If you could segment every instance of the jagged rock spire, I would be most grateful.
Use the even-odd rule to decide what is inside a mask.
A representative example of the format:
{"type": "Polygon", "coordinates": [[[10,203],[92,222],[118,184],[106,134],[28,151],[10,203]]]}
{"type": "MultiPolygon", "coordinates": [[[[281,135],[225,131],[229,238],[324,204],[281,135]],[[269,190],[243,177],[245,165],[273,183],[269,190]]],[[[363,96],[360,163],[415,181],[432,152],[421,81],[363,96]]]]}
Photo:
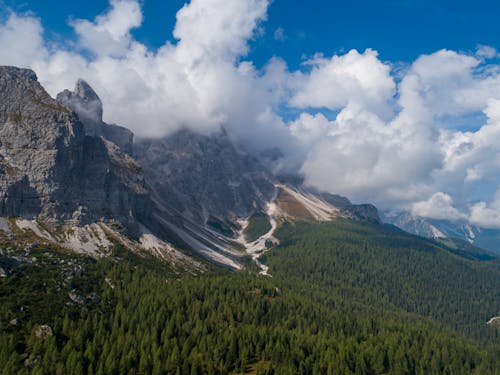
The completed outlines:
{"type": "Polygon", "coordinates": [[[128,153],[132,152],[133,133],[129,130],[120,126],[107,124],[103,120],[103,107],[101,99],[89,84],[84,79],[78,79],[73,92],[65,90],[57,95],[57,101],[61,104],[69,108],[76,113],[83,124],[87,135],[100,137],[101,136],[114,143],[121,148],[121,150],[128,153]]]}
{"type": "Polygon", "coordinates": [[[86,106],[89,112],[93,112],[98,120],[102,122],[103,108],[102,103],[98,95],[93,89],[86,81],[82,79],[78,79],[76,83],[73,95],[81,99],[80,103],[86,106]]]}
{"type": "Polygon", "coordinates": [[[56,98],[58,102],[74,111],[79,117],[85,126],[86,133],[90,135],[96,135],[99,133],[98,129],[102,123],[103,109],[102,103],[99,97],[87,82],[80,78],[76,83],[74,91],[65,90],[58,94],[56,98]]]}

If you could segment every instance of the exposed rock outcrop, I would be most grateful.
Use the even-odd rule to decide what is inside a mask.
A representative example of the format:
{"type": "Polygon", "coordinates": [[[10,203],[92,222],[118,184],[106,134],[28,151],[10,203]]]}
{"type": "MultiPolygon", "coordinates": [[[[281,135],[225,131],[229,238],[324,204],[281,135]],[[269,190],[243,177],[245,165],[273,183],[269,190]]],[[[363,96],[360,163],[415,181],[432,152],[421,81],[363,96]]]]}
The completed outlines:
{"type": "Polygon", "coordinates": [[[191,220],[203,224],[212,216],[233,221],[239,218],[250,216],[253,212],[263,210],[274,194],[275,189],[270,175],[257,160],[248,155],[238,152],[223,130],[211,136],[196,134],[187,130],[183,130],[167,138],[156,140],[143,140],[135,144],[135,155],[143,167],[148,181],[159,198],[191,220]]]}
{"type": "Polygon", "coordinates": [[[319,192],[314,189],[279,184],[279,192],[275,201],[283,216],[294,219],[303,220],[330,221],[339,218],[376,223],[380,223],[377,207],[367,204],[356,205],[351,203],[347,198],[337,195],[319,192]]]}
{"type": "Polygon", "coordinates": [[[45,325],[36,325],[33,330],[35,336],[39,339],[44,340],[49,338],[53,336],[53,332],[52,328],[48,325],[43,324],[45,325]]]}
{"type": "Polygon", "coordinates": [[[132,152],[133,138],[133,133],[126,128],[116,125],[103,122],[103,108],[102,103],[99,97],[86,81],[79,79],[76,84],[73,92],[65,90],[57,95],[56,100],[61,104],[69,108],[75,112],[84,126],[86,135],[97,137],[102,137],[114,143],[123,151],[130,154],[132,152]]]}
{"type": "MultiPolygon", "coordinates": [[[[30,70],[7,67],[0,67],[0,216],[19,216],[29,219],[38,218],[80,224],[86,224],[102,220],[119,222],[132,231],[138,218],[147,216],[151,206],[140,167],[134,160],[112,143],[99,137],[86,136],[84,127],[75,113],[49,96],[38,82],[35,73],[30,70]]],[[[85,89],[83,95],[89,95],[85,89]]]]}
{"type": "Polygon", "coordinates": [[[378,224],[381,223],[377,208],[371,204],[361,204],[357,205],[349,204],[351,205],[344,206],[341,210],[341,214],[346,218],[353,220],[369,222],[378,224]]]}

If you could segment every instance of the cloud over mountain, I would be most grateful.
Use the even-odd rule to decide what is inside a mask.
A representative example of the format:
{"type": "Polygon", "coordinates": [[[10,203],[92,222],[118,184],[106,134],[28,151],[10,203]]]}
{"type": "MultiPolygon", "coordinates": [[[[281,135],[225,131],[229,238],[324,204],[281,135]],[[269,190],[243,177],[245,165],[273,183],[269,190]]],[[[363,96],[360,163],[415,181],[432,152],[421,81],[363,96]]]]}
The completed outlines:
{"type": "Polygon", "coordinates": [[[179,10],[173,35],[175,39],[154,50],[135,40],[131,31],[142,26],[143,18],[140,2],[133,0],[111,0],[109,9],[92,20],[71,20],[77,38],[63,44],[44,38],[43,21],[30,14],[11,13],[0,27],[0,52],[0,63],[32,67],[52,95],[74,85],[78,77],[87,80],[103,99],[105,120],[127,126],[140,137],[158,137],[168,135],[183,127],[207,134],[224,126],[232,138],[257,153],[276,146],[285,154],[281,167],[299,168],[308,184],[332,192],[346,195],[355,200],[372,202],[383,208],[405,208],[422,215],[442,219],[466,218],[479,225],[500,227],[500,208],[497,191],[500,184],[500,66],[496,63],[497,53],[492,47],[480,46],[475,54],[443,50],[422,56],[400,69],[391,63],[382,61],[375,50],[356,51],[330,56],[319,54],[306,60],[298,71],[290,71],[283,59],[275,56],[260,70],[247,58],[249,43],[266,23],[269,0],[193,0],[179,10]]]}

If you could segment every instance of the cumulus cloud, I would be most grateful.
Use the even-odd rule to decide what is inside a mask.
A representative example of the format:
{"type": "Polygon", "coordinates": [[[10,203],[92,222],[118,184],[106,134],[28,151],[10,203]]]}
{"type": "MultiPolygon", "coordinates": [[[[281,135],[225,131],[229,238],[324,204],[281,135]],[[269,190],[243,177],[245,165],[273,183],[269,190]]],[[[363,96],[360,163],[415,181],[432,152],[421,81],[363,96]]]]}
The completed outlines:
{"type": "MultiPolygon", "coordinates": [[[[133,38],[132,31],[142,25],[143,16],[139,0],[111,0],[108,9],[91,20],[71,20],[77,39],[58,44],[45,38],[42,23],[35,15],[11,13],[0,26],[0,63],[34,68],[44,86],[54,95],[66,88],[72,88],[77,78],[84,78],[100,95],[104,105],[104,120],[127,126],[140,137],[159,137],[168,135],[183,127],[208,134],[223,126],[237,143],[256,154],[272,148],[280,148],[284,157],[276,162],[275,167],[298,171],[304,175],[307,184],[323,190],[348,196],[356,202],[365,201],[375,203],[381,208],[406,209],[423,216],[454,220],[467,218],[472,222],[483,226],[500,227],[500,199],[491,193],[500,187],[500,66],[494,63],[499,54],[493,47],[479,46],[474,55],[444,49],[421,57],[404,66],[381,61],[377,52],[371,49],[327,56],[320,53],[307,60],[297,71],[290,71],[283,59],[275,56],[260,70],[247,58],[250,40],[260,37],[270,0],[192,0],[179,10],[171,42],[166,34],[164,45],[153,51],[133,38]],[[463,124],[467,118],[475,118],[475,123],[463,124]]],[[[279,28],[274,35],[278,40],[285,36],[279,28]]]]}
{"type": "MultiPolygon", "coordinates": [[[[319,94],[315,98],[313,89],[309,90],[310,95],[304,95],[304,90],[291,101],[300,106],[340,108],[338,115],[330,121],[320,115],[312,116],[301,115],[291,128],[298,134],[297,130],[315,129],[308,132],[310,139],[309,152],[302,169],[308,183],[319,188],[347,195],[357,201],[364,200],[375,202],[383,207],[407,209],[426,217],[456,220],[469,218],[477,224],[482,213],[491,219],[483,221],[483,225],[499,227],[490,214],[498,208],[484,203],[473,205],[470,201],[471,196],[486,198],[490,190],[499,186],[500,146],[500,128],[499,75],[497,66],[484,66],[479,56],[472,56],[446,50],[422,56],[407,68],[397,85],[396,94],[391,94],[390,75],[380,81],[379,88],[373,90],[381,98],[374,111],[366,102],[371,94],[369,90],[359,93],[341,88],[342,96],[332,92],[339,86],[333,81],[322,89],[321,85],[328,80],[328,76],[314,77],[320,70],[313,70],[303,88],[315,82],[319,94]],[[461,116],[482,111],[487,119],[485,123],[476,125],[478,130],[463,130],[454,128],[453,121],[461,116]],[[384,118],[382,110],[392,98],[397,98],[393,117],[384,118]],[[451,123],[443,124],[442,116],[449,116],[451,123]],[[457,207],[453,206],[453,200],[460,203],[457,207]]],[[[367,71],[382,71],[380,61],[372,60],[366,67],[367,71]]],[[[351,58],[362,59],[362,54],[349,52],[351,58]]],[[[353,80],[353,76],[340,79],[345,83],[353,80]]]]}
{"type": "Polygon", "coordinates": [[[79,19],[71,22],[74,29],[78,36],[81,46],[100,56],[108,56],[121,57],[125,55],[133,42],[130,33],[131,30],[140,26],[143,19],[141,9],[137,1],[131,0],[110,0],[111,8],[109,12],[99,16],[93,22],[79,19]]]}
{"type": "Polygon", "coordinates": [[[387,104],[393,98],[395,91],[395,83],[390,74],[390,66],[381,62],[376,51],[368,49],[363,54],[353,49],[344,55],[328,58],[318,56],[304,63],[313,69],[302,75],[297,81],[296,91],[289,104],[299,108],[320,107],[331,109],[338,109],[351,104],[360,106],[375,113],[384,113],[388,109],[387,104]]]}
{"type": "Polygon", "coordinates": [[[487,206],[486,202],[479,202],[471,207],[470,222],[479,226],[490,228],[500,228],[500,214],[499,207],[492,208],[487,206]]]}
{"type": "Polygon", "coordinates": [[[6,36],[0,46],[0,50],[9,50],[12,43],[10,34],[34,36],[19,42],[20,51],[32,51],[9,61],[3,53],[0,62],[33,67],[41,82],[52,95],[72,86],[78,78],[84,78],[100,95],[104,105],[104,121],[119,123],[128,127],[140,137],[156,137],[169,135],[182,127],[188,127],[199,132],[210,133],[224,126],[236,140],[244,139],[251,146],[261,148],[269,147],[272,139],[279,139],[283,148],[294,142],[284,124],[272,109],[284,92],[276,77],[287,69],[277,60],[271,61],[265,69],[270,73],[257,71],[251,62],[242,60],[248,51],[248,41],[254,37],[259,24],[266,19],[268,0],[241,0],[228,3],[222,0],[194,0],[179,10],[173,35],[178,41],[174,44],[168,41],[158,50],[149,50],[131,36],[131,31],[141,25],[143,18],[139,2],[135,0],[111,0],[109,9],[92,20],[71,20],[77,39],[74,43],[50,48],[42,37],[43,31],[38,20],[28,15],[23,17],[13,14],[0,29],[6,36]]]}
{"type": "Polygon", "coordinates": [[[184,61],[197,64],[199,60],[211,59],[232,62],[237,58],[245,55],[248,51],[248,41],[253,35],[259,22],[266,20],[269,0],[242,0],[238,1],[212,0],[193,0],[177,13],[177,21],[173,36],[180,40],[178,53],[184,61]]]}
{"type": "Polygon", "coordinates": [[[458,117],[471,112],[483,110],[491,97],[498,97],[499,83],[498,66],[488,66],[494,70],[483,70],[479,56],[471,56],[447,50],[442,50],[433,54],[421,56],[414,62],[402,81],[400,91],[402,105],[406,105],[408,100],[413,102],[417,96],[422,107],[431,115],[435,117],[444,116],[458,117]]]}
{"type": "Polygon", "coordinates": [[[476,55],[481,58],[486,59],[491,59],[499,56],[499,55],[496,49],[490,46],[483,45],[479,45],[477,49],[476,55]]]}
{"type": "Polygon", "coordinates": [[[471,207],[470,216],[469,220],[474,224],[484,227],[495,228],[500,228],[500,187],[496,192],[493,198],[489,204],[485,202],[479,202],[475,204],[471,207]]]}
{"type": "Polygon", "coordinates": [[[6,21],[0,28],[0,45],[2,53],[1,62],[4,65],[10,65],[24,67],[30,67],[31,63],[38,59],[46,57],[46,52],[43,46],[43,29],[39,19],[31,15],[19,15],[11,13],[6,21]]]}
{"type": "Polygon", "coordinates": [[[412,207],[412,212],[416,215],[435,219],[448,220],[453,220],[466,219],[466,215],[459,212],[453,205],[453,200],[451,196],[442,192],[437,192],[431,196],[428,200],[415,203],[412,207]]]}
{"type": "MultiPolygon", "coordinates": [[[[423,129],[401,129],[397,123],[386,123],[380,117],[356,105],[349,105],[338,114],[335,120],[322,126],[329,128],[328,133],[318,137],[318,142],[312,146],[302,169],[308,183],[321,189],[333,191],[350,197],[356,201],[383,202],[388,205],[394,205],[418,199],[428,191],[425,182],[432,170],[440,166],[439,154],[432,146],[432,133],[423,129]]],[[[322,121],[322,116],[318,115],[312,118],[301,116],[301,129],[314,126],[311,122],[322,121]]]]}

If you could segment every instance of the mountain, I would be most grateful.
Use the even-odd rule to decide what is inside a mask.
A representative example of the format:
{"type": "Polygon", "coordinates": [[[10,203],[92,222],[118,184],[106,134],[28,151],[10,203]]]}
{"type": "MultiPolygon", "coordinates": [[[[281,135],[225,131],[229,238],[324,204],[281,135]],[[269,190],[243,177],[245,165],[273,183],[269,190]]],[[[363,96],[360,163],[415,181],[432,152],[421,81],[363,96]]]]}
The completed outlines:
{"type": "Polygon", "coordinates": [[[400,212],[385,212],[383,215],[385,221],[394,225],[410,233],[429,238],[447,238],[451,237],[460,238],[472,242],[480,231],[478,227],[471,225],[464,221],[437,220],[414,215],[406,211],[400,212]]]}
{"type": "Polygon", "coordinates": [[[37,81],[36,75],[32,71],[0,66],[0,155],[1,165],[0,216],[17,216],[29,219],[39,218],[61,222],[71,222],[77,224],[87,224],[104,220],[119,222],[133,232],[137,217],[147,217],[151,206],[144,179],[136,162],[111,143],[102,138],[86,136],[83,125],[75,114],[49,96],[37,81]]]}
{"type": "Polygon", "coordinates": [[[391,212],[385,212],[382,214],[384,222],[392,224],[410,233],[428,238],[439,239],[445,238],[462,240],[481,248],[500,254],[500,248],[498,240],[500,240],[500,230],[482,228],[471,224],[463,220],[452,221],[450,220],[441,220],[426,218],[412,214],[406,211],[393,211],[391,212]]]}
{"type": "Polygon", "coordinates": [[[272,234],[278,223],[284,220],[333,220],[339,218],[379,222],[376,208],[370,205],[354,206],[347,199],[307,189],[299,182],[281,182],[257,159],[235,147],[224,129],[209,135],[198,134],[185,129],[163,139],[144,139],[134,142],[134,135],[127,128],[103,122],[103,105],[97,93],[83,80],[78,80],[73,91],[65,90],[52,99],[38,82],[34,71],[2,66],[0,73],[1,85],[0,152],[2,171],[2,192],[0,217],[4,217],[5,237],[14,235],[17,241],[28,234],[32,241],[55,244],[82,253],[94,256],[108,255],[112,246],[117,243],[134,251],[147,251],[157,254],[160,258],[177,259],[183,258],[176,249],[203,257],[217,264],[236,269],[242,268],[248,253],[255,257],[273,241],[272,234]],[[256,230],[255,223],[259,220],[268,231],[256,230]]]}
{"type": "Polygon", "coordinates": [[[313,189],[302,186],[279,183],[275,186],[279,189],[274,202],[278,208],[277,215],[286,218],[294,220],[304,220],[329,221],[340,218],[375,223],[377,224],[381,222],[376,207],[370,204],[353,205],[346,197],[325,193],[319,192],[313,189]]]}
{"type": "Polygon", "coordinates": [[[142,166],[156,204],[155,218],[166,225],[185,245],[217,263],[240,269],[242,256],[248,253],[256,260],[269,243],[273,243],[273,231],[282,220],[332,220],[343,218],[379,223],[377,209],[371,205],[354,205],[346,198],[318,192],[303,186],[300,180],[283,182],[266,169],[259,160],[236,148],[223,129],[210,135],[203,135],[184,129],[168,137],[160,139],[143,139],[134,143],[134,155],[142,166]],[[255,224],[261,222],[259,230],[255,224]]]}
{"type": "Polygon", "coordinates": [[[103,122],[103,106],[96,92],[83,79],[77,82],[73,92],[66,90],[53,99],[46,93],[31,70],[0,67],[0,359],[3,373],[97,373],[220,374],[243,373],[268,374],[499,374],[498,335],[500,259],[461,240],[442,238],[441,233],[460,233],[464,228],[402,216],[395,222],[439,238],[432,241],[383,224],[376,207],[370,204],[353,205],[346,197],[321,192],[304,185],[298,176],[277,176],[266,169],[265,163],[236,147],[224,130],[202,135],[184,129],[165,139],[135,139],[129,130],[103,122]]]}
{"type": "MultiPolygon", "coordinates": [[[[75,112],[50,97],[37,80],[35,73],[29,70],[12,67],[0,67],[0,217],[3,217],[0,236],[5,241],[16,247],[28,246],[32,243],[56,244],[64,248],[95,257],[109,255],[114,244],[119,243],[134,251],[156,252],[160,258],[186,260],[185,256],[175,250],[168,244],[158,239],[152,232],[157,229],[151,219],[153,212],[153,203],[140,164],[111,140],[118,141],[115,136],[104,137],[96,134],[124,134],[128,132],[122,129],[117,131],[99,130],[98,126],[91,131],[86,125],[90,124],[88,117],[83,116],[84,124],[75,112]]],[[[78,104],[76,99],[95,104],[96,100],[88,86],[81,81],[77,84],[76,95],[66,95],[73,98],[72,106],[78,104]]],[[[103,122],[99,126],[108,127],[103,122]]]]}
{"type": "MultiPolygon", "coordinates": [[[[329,221],[343,219],[381,224],[377,208],[369,204],[353,205],[347,198],[314,190],[303,185],[301,179],[273,175],[261,161],[237,148],[224,130],[204,135],[184,129],[166,138],[134,140],[134,134],[122,126],[106,124],[103,120],[103,105],[97,93],[83,80],[78,80],[73,91],[65,90],[52,99],[41,86],[32,71],[3,66],[0,71],[1,87],[0,149],[2,193],[0,217],[4,217],[5,238],[15,233],[17,240],[29,233],[33,241],[55,243],[62,247],[93,256],[108,255],[112,246],[117,243],[133,251],[147,251],[170,261],[181,259],[183,264],[192,255],[200,256],[216,264],[235,269],[243,269],[246,256],[250,255],[265,274],[266,268],[258,259],[266,249],[276,243],[275,230],[285,221],[329,221]]],[[[425,220],[402,214],[394,216],[386,215],[389,221],[410,232],[432,238],[442,237],[470,238],[481,235],[479,229],[467,225],[425,220]]],[[[455,247],[471,252],[465,244],[455,243],[455,247]]]]}
{"type": "Polygon", "coordinates": [[[247,217],[258,211],[262,211],[275,194],[275,189],[272,176],[256,159],[237,150],[232,143],[224,130],[211,135],[202,135],[186,130],[182,130],[166,138],[142,140],[134,144],[134,154],[144,169],[148,182],[159,199],[174,208],[187,218],[199,223],[206,224],[211,218],[234,222],[241,218],[247,217]]]}
{"type": "Polygon", "coordinates": [[[103,115],[103,106],[99,97],[86,81],[79,79],[76,84],[73,92],[65,90],[56,96],[56,100],[62,105],[74,111],[78,116],[84,127],[86,135],[94,137],[103,137],[116,145],[124,152],[131,154],[133,145],[133,133],[126,128],[117,125],[104,123],[102,119],[103,115]]]}

